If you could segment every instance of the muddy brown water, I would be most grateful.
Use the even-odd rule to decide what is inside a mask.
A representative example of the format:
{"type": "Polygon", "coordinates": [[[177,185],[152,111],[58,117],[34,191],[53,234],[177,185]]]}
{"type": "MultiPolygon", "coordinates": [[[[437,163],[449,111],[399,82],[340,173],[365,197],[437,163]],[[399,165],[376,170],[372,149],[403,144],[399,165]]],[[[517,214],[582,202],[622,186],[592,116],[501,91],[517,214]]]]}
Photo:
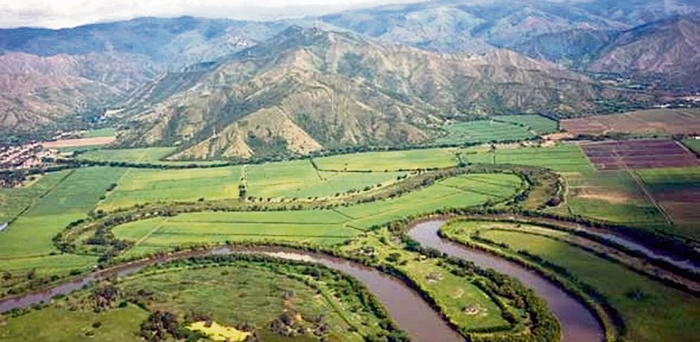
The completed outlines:
{"type": "Polygon", "coordinates": [[[429,342],[436,341],[452,342],[465,340],[445,322],[418,293],[399,279],[358,263],[317,253],[303,252],[297,250],[284,248],[233,248],[223,247],[206,252],[199,251],[122,265],[102,272],[96,272],[83,278],[61,284],[48,290],[14,298],[0,300],[0,313],[6,312],[13,309],[29,307],[33,305],[45,303],[59,295],[65,295],[78,290],[98,280],[114,276],[126,276],[136,273],[149,265],[196,256],[213,255],[224,255],[240,253],[262,254],[278,258],[316,263],[344,273],[360,281],[383,305],[387,310],[389,314],[401,329],[408,333],[412,340],[429,342]]]}
{"type": "Polygon", "coordinates": [[[562,334],[562,341],[569,342],[587,342],[604,340],[604,332],[596,317],[583,304],[553,283],[534,272],[522,266],[491,254],[442,239],[438,235],[439,230],[446,222],[442,220],[432,220],[414,224],[409,231],[409,236],[424,246],[433,248],[448,255],[470,261],[482,268],[492,269],[500,273],[515,277],[547,302],[551,311],[560,323],[562,334]]]}
{"type": "MultiPolygon", "coordinates": [[[[206,255],[225,255],[239,253],[249,253],[262,254],[278,258],[317,263],[351,276],[363,283],[369,290],[384,306],[394,321],[416,341],[442,342],[465,341],[462,337],[443,320],[418,293],[399,279],[358,263],[317,253],[305,252],[289,248],[247,247],[222,247],[208,251],[195,251],[121,265],[61,284],[41,292],[0,300],[0,313],[44,303],[59,295],[67,295],[101,279],[105,279],[114,276],[122,277],[136,273],[147,266],[173,260],[206,255]]],[[[571,342],[603,341],[603,330],[593,315],[582,304],[555,285],[537,274],[519,265],[493,255],[443,240],[438,236],[438,232],[445,222],[441,220],[433,220],[414,224],[408,233],[411,237],[425,246],[435,248],[446,254],[474,262],[478,267],[491,268],[499,272],[515,277],[547,301],[551,310],[562,326],[562,341],[571,342]]]]}

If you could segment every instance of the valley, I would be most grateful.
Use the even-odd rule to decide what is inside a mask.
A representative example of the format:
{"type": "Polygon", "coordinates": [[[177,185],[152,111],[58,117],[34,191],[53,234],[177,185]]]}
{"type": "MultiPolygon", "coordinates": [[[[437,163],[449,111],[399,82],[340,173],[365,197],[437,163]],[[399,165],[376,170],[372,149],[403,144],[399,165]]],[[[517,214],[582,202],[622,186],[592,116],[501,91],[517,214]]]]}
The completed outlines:
{"type": "MultiPolygon", "coordinates": [[[[163,18],[156,2],[123,7],[134,13],[102,17],[100,0],[73,12],[79,17],[93,13],[94,24],[56,28],[0,27],[0,341],[402,341],[547,342],[697,341],[700,301],[700,118],[700,68],[700,5],[689,0],[489,1],[435,0],[396,3],[376,0],[350,5],[335,14],[316,5],[294,9],[305,15],[265,19],[231,19],[232,3],[185,5],[173,0],[168,10],[182,17],[163,18]]],[[[71,22],[55,5],[42,9],[21,3],[0,11],[44,23],[41,13],[71,22]]],[[[257,6],[237,8],[242,16],[257,6]]]]}

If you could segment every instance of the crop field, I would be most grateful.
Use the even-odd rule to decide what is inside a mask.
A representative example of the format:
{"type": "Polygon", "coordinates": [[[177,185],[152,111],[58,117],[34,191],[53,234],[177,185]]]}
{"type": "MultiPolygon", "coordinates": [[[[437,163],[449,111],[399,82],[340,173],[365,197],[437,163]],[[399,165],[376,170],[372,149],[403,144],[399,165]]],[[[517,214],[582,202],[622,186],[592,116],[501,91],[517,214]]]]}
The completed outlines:
{"type": "Polygon", "coordinates": [[[127,169],[117,183],[117,187],[99,205],[100,209],[110,210],[120,207],[129,207],[139,203],[152,203],[162,201],[170,202],[183,201],[196,201],[201,198],[209,200],[217,199],[238,198],[241,173],[241,166],[229,167],[197,169],[165,170],[149,169],[127,169]]]}
{"type": "Polygon", "coordinates": [[[519,124],[527,127],[539,135],[543,135],[551,133],[558,131],[558,123],[555,121],[540,115],[505,115],[496,117],[495,120],[519,124]]]}
{"type": "Polygon", "coordinates": [[[699,155],[700,155],[700,139],[685,139],[684,141],[683,139],[683,144],[695,153],[699,155]]]}
{"type": "Polygon", "coordinates": [[[391,171],[449,167],[458,165],[458,161],[454,153],[455,149],[419,149],[412,150],[347,154],[320,158],[315,158],[314,161],[321,170],[346,171],[361,171],[365,170],[378,171],[391,171]]]}
{"type": "Polygon", "coordinates": [[[568,173],[564,175],[568,187],[567,204],[573,214],[616,223],[621,223],[638,226],[648,225],[653,226],[666,224],[663,214],[646,196],[637,182],[629,172],[623,171],[593,171],[584,173],[568,173]]]}
{"type": "Polygon", "coordinates": [[[55,141],[51,141],[42,143],[42,147],[50,149],[59,149],[63,150],[69,148],[78,148],[100,146],[107,145],[112,143],[116,140],[114,136],[110,137],[92,137],[88,138],[68,139],[63,139],[55,141]]]}
{"type": "Polygon", "coordinates": [[[457,208],[473,206],[489,201],[498,201],[513,195],[521,185],[518,177],[512,175],[490,174],[477,174],[451,178],[421,190],[410,193],[394,199],[328,210],[283,211],[269,212],[213,212],[182,214],[171,218],[157,218],[133,222],[113,228],[113,232],[117,238],[136,242],[134,247],[126,256],[145,254],[186,243],[238,241],[257,241],[269,239],[307,242],[317,244],[334,244],[342,242],[372,227],[411,215],[429,213],[442,208],[457,208]]]}
{"type": "Polygon", "coordinates": [[[112,137],[116,135],[116,130],[113,128],[101,128],[103,129],[98,129],[86,131],[81,134],[82,139],[83,138],[89,138],[108,137],[112,137]]]}
{"type": "Polygon", "coordinates": [[[695,108],[691,109],[658,109],[638,111],[621,114],[592,116],[590,117],[564,120],[560,123],[563,129],[574,134],[595,134],[618,133],[645,134],[692,134],[700,132],[700,109],[695,108]]]}
{"type": "Polygon", "coordinates": [[[147,162],[154,163],[159,161],[173,152],[176,149],[169,147],[155,147],[151,148],[118,149],[101,149],[88,151],[79,155],[78,159],[82,160],[101,161],[128,162],[136,163],[141,162],[145,163],[147,162]]]}
{"type": "Polygon", "coordinates": [[[83,168],[72,171],[70,175],[44,196],[38,199],[32,207],[16,219],[0,237],[0,259],[5,259],[48,255],[55,250],[51,239],[71,222],[85,217],[88,212],[93,209],[100,198],[111,184],[115,183],[123,173],[123,169],[104,167],[95,168],[83,168]]]}
{"type": "Polygon", "coordinates": [[[592,164],[599,170],[614,170],[660,168],[681,167],[700,166],[700,160],[693,154],[688,152],[684,147],[673,141],[669,140],[629,140],[627,141],[605,142],[586,143],[581,145],[584,152],[592,164]]]}
{"type": "Polygon", "coordinates": [[[669,216],[680,232],[696,239],[700,238],[700,232],[697,225],[700,220],[700,213],[698,209],[700,205],[700,168],[669,168],[666,169],[640,170],[636,171],[653,197],[669,216]]]}
{"type": "Polygon", "coordinates": [[[71,171],[58,171],[60,172],[50,173],[43,176],[36,176],[38,179],[23,186],[14,188],[0,188],[0,222],[6,222],[12,219],[26,209],[34,204],[44,195],[49,192],[68,176],[70,175],[71,171]]]}
{"type": "Polygon", "coordinates": [[[561,144],[551,147],[537,147],[515,148],[510,149],[504,148],[498,149],[491,151],[475,148],[464,149],[460,151],[463,159],[470,163],[502,164],[526,165],[543,167],[551,169],[557,172],[582,172],[594,170],[591,166],[579,147],[574,144],[561,144]]]}
{"type": "MultiPolygon", "coordinates": [[[[533,235],[525,232],[482,229],[480,237],[511,246],[513,250],[525,250],[569,271],[572,275],[601,292],[624,317],[627,329],[626,341],[688,341],[695,340],[697,336],[694,322],[700,314],[700,300],[696,297],[663,285],[623,266],[563,242],[545,236],[533,235]]],[[[476,222],[459,222],[444,228],[461,239],[469,239],[467,233],[494,224],[474,221],[476,222]]]]}
{"type": "Polygon", "coordinates": [[[479,143],[497,142],[506,141],[515,141],[531,139],[534,135],[526,128],[517,125],[491,120],[483,120],[479,121],[456,123],[445,127],[447,134],[435,140],[435,144],[456,144],[479,143]]]}
{"type": "Polygon", "coordinates": [[[399,177],[406,175],[406,172],[378,172],[366,173],[317,171],[308,159],[278,163],[269,163],[258,165],[250,165],[246,167],[246,180],[248,188],[247,195],[262,198],[276,198],[280,197],[291,198],[328,197],[342,194],[350,190],[360,191],[369,186],[375,186],[381,184],[388,184],[395,181],[399,177]]]}

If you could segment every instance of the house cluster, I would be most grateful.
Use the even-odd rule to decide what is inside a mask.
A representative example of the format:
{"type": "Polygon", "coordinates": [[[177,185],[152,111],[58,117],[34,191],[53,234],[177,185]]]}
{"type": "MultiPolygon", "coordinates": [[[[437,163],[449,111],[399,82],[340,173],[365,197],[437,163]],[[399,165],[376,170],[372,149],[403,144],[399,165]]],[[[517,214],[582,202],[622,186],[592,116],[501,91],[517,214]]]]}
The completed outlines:
{"type": "Polygon", "coordinates": [[[34,143],[18,146],[0,146],[0,170],[16,170],[33,168],[41,165],[43,158],[51,156],[52,152],[43,148],[40,143],[34,143]]]}

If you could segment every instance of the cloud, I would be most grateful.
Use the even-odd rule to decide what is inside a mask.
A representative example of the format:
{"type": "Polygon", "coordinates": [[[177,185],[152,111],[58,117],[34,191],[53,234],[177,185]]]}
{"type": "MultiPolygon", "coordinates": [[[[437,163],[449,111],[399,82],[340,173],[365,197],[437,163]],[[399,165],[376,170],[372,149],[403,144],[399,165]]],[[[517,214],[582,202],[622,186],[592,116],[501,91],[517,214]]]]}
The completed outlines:
{"type": "Polygon", "coordinates": [[[57,28],[72,27],[90,23],[130,19],[135,17],[148,16],[170,17],[186,15],[205,17],[258,20],[267,20],[325,14],[352,8],[376,6],[381,4],[415,2],[420,0],[268,0],[261,1],[240,0],[0,0],[0,27],[15,27],[24,26],[57,28]]]}

